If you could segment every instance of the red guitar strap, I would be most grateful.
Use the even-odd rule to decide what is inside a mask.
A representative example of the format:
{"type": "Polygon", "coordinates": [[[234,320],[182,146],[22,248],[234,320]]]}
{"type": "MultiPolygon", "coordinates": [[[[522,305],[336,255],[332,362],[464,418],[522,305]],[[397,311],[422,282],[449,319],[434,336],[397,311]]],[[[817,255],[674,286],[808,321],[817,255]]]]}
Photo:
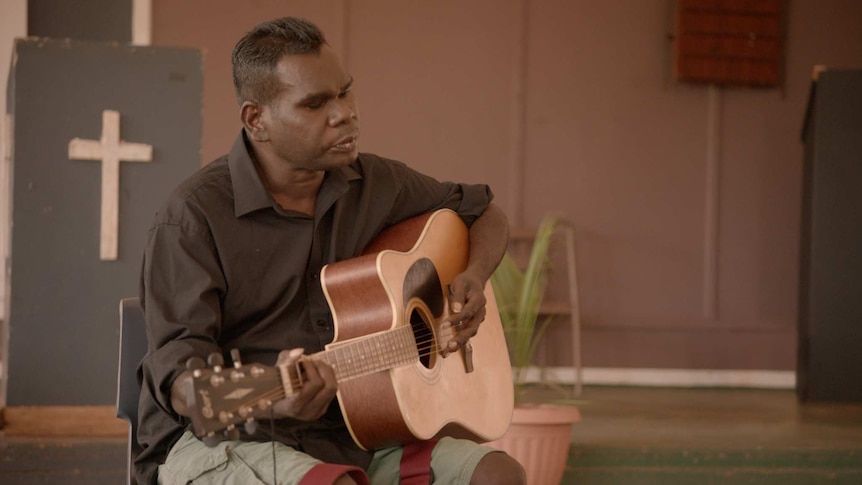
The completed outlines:
{"type": "Polygon", "coordinates": [[[402,455],[400,466],[401,485],[429,485],[432,479],[431,462],[431,458],[432,452],[437,443],[436,439],[408,444],[402,447],[402,455]]]}

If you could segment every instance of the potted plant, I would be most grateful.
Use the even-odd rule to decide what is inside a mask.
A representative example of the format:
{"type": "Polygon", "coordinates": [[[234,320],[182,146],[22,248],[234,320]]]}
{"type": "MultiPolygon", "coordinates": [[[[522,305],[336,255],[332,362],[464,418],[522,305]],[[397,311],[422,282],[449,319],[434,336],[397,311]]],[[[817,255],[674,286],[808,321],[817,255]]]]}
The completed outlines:
{"type": "Polygon", "coordinates": [[[581,418],[577,408],[569,404],[549,403],[529,397],[528,369],[532,367],[541,340],[551,320],[551,316],[542,314],[541,307],[548,282],[549,254],[552,239],[559,223],[558,217],[549,215],[543,219],[536,233],[526,267],[522,270],[508,252],[490,279],[496,298],[513,368],[513,384],[515,388],[515,407],[510,428],[504,436],[490,444],[505,451],[515,458],[525,467],[529,484],[546,484],[559,483],[564,473],[570,442],[572,425],[581,418]]]}

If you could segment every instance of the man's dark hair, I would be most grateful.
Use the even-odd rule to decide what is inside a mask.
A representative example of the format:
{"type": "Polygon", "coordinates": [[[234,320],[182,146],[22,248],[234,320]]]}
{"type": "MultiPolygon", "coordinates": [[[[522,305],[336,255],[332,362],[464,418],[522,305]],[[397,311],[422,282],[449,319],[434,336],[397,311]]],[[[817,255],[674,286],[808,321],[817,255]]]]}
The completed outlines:
{"type": "Polygon", "coordinates": [[[292,17],[284,17],[259,24],[238,41],[232,53],[232,65],[234,85],[239,105],[248,100],[262,104],[266,104],[275,98],[281,88],[275,72],[278,61],[285,55],[308,54],[317,54],[326,42],[324,35],[316,25],[304,19],[292,17]]]}

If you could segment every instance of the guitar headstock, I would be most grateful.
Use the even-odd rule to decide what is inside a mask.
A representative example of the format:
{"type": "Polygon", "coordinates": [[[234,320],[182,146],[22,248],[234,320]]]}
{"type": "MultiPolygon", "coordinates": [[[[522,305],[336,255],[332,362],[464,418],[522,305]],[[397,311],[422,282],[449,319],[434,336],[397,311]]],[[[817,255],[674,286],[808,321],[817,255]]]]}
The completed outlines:
{"type": "Polygon", "coordinates": [[[242,365],[237,352],[233,351],[234,357],[234,367],[225,368],[221,354],[213,354],[208,358],[209,368],[205,366],[201,358],[191,358],[187,363],[187,368],[192,371],[192,377],[188,382],[187,396],[190,396],[189,408],[193,432],[209,446],[213,446],[223,439],[239,439],[238,425],[243,425],[248,433],[254,433],[255,418],[268,416],[273,403],[285,396],[279,369],[258,364],[242,365]]]}

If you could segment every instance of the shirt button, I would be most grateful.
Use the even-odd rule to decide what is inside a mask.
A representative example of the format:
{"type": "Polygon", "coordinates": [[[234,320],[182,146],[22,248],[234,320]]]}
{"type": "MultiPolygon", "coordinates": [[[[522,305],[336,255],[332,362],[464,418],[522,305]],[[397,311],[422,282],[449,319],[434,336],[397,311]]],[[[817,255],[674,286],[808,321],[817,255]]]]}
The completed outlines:
{"type": "Polygon", "coordinates": [[[326,326],[326,321],[321,319],[316,321],[316,325],[319,327],[325,328],[326,326]]]}
{"type": "Polygon", "coordinates": [[[313,273],[312,274],[312,279],[317,280],[319,277],[319,273],[315,272],[313,273]]]}

